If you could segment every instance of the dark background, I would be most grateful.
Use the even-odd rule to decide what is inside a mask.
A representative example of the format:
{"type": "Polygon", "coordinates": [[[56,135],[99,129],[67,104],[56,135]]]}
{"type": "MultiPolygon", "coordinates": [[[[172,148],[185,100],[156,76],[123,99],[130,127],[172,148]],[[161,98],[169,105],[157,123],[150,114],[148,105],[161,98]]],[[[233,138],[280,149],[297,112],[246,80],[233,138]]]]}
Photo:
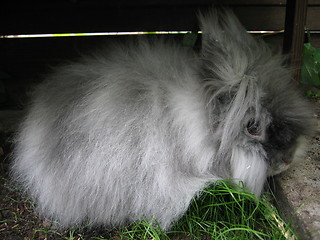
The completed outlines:
{"type": "MultiPolygon", "coordinates": [[[[214,4],[223,4],[232,7],[240,20],[248,30],[262,30],[277,31],[285,29],[286,0],[161,0],[113,0],[48,0],[22,1],[2,0],[0,4],[0,35],[52,33],[114,32],[129,31],[142,31],[199,30],[196,15],[198,10],[210,8],[214,4]]],[[[8,38],[0,38],[0,88],[2,96],[0,100],[0,109],[20,108],[25,104],[29,87],[38,82],[42,75],[48,71],[50,66],[56,65],[67,59],[75,59],[80,53],[95,49],[111,40],[123,40],[127,38],[123,36],[99,37],[73,37],[16,39],[8,38]]],[[[315,31],[320,30],[320,0],[308,0],[306,28],[315,31]]],[[[271,43],[277,48],[282,48],[283,40],[283,33],[265,36],[265,40],[271,43]]],[[[312,40],[315,46],[320,47],[319,34],[311,34],[312,40]]],[[[183,37],[169,35],[168,38],[175,38],[179,40],[183,37]]]]}

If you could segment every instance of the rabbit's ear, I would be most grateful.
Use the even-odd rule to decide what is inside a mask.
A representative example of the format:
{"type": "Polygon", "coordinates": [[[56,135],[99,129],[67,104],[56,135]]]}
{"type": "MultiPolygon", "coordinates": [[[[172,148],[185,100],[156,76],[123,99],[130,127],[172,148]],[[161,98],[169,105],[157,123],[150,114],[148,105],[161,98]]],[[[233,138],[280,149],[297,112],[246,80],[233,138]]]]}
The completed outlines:
{"type": "MultiPolygon", "coordinates": [[[[230,9],[220,9],[212,8],[209,12],[199,15],[200,26],[202,31],[202,46],[201,55],[205,74],[206,73],[210,73],[214,75],[214,77],[229,82],[233,80],[237,81],[244,75],[248,75],[248,71],[255,62],[255,52],[264,52],[264,46],[260,44],[257,40],[247,33],[245,29],[234,14],[230,9]]],[[[205,76],[209,78],[211,76],[205,76]]]]}
{"type": "Polygon", "coordinates": [[[239,48],[246,47],[251,44],[254,43],[254,39],[246,32],[246,30],[235,15],[232,10],[223,8],[214,8],[204,14],[200,13],[199,14],[200,27],[202,31],[202,41],[203,51],[209,50],[209,52],[214,48],[218,49],[226,53],[233,51],[235,47],[239,48]]]}

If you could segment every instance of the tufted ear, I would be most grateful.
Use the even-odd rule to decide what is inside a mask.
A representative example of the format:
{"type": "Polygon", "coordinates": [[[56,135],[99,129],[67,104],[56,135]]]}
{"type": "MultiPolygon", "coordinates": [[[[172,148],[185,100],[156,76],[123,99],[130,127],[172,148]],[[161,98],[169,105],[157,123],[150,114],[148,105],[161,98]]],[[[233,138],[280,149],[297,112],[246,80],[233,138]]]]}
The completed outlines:
{"type": "Polygon", "coordinates": [[[212,72],[219,79],[231,80],[237,78],[250,74],[249,73],[251,66],[255,64],[256,53],[265,52],[266,46],[255,39],[249,34],[247,32],[233,12],[229,9],[221,8],[214,8],[204,14],[200,13],[199,16],[200,27],[203,33],[202,36],[202,48],[201,53],[205,72],[212,72]]]}
{"type": "Polygon", "coordinates": [[[203,51],[209,50],[213,47],[217,48],[226,53],[234,50],[235,47],[244,47],[246,48],[252,44],[254,44],[254,40],[246,31],[246,30],[235,15],[231,9],[221,8],[213,8],[205,13],[199,13],[199,17],[200,27],[202,31],[202,41],[203,51]]]}

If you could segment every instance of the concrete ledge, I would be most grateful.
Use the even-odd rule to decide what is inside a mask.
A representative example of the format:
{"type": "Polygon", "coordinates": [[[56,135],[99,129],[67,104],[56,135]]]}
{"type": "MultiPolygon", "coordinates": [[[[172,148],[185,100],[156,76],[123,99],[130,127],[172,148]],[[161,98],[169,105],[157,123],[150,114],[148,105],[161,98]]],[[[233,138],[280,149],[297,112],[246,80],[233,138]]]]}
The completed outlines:
{"type": "Polygon", "coordinates": [[[310,140],[311,148],[305,161],[298,164],[292,168],[276,177],[275,178],[275,193],[278,203],[278,210],[286,222],[292,223],[292,226],[296,231],[300,239],[306,240],[310,239],[315,240],[320,239],[320,156],[319,152],[320,146],[320,136],[310,140]]]}
{"type": "Polygon", "coordinates": [[[318,127],[316,135],[311,139],[309,139],[309,149],[305,161],[298,163],[288,170],[275,177],[275,195],[277,199],[278,209],[285,221],[292,224],[293,229],[295,229],[298,235],[300,240],[316,240],[320,239],[320,100],[315,100],[315,109],[316,117],[318,120],[318,127]]]}

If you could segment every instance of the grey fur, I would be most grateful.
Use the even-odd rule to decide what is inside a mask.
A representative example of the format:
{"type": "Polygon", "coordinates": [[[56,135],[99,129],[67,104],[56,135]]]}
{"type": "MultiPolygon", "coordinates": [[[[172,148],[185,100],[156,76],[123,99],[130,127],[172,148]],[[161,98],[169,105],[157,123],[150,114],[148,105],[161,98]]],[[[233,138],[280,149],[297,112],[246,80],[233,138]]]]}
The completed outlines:
{"type": "Polygon", "coordinates": [[[164,229],[168,229],[187,209],[191,200],[208,184],[219,179],[232,178],[235,182],[243,181],[248,189],[259,197],[267,176],[283,171],[293,159],[303,156],[300,146],[302,136],[309,134],[312,123],[312,114],[308,104],[293,87],[290,71],[283,67],[283,56],[273,55],[264,43],[248,35],[230,10],[213,10],[199,17],[203,34],[203,45],[200,55],[176,44],[163,41],[137,41],[128,46],[116,45],[106,50],[59,68],[46,79],[36,90],[28,113],[17,134],[12,171],[14,178],[22,184],[37,203],[39,212],[46,217],[60,221],[62,228],[80,224],[87,220],[93,225],[120,225],[139,220],[143,217],[150,219],[154,217],[164,229]]]}

